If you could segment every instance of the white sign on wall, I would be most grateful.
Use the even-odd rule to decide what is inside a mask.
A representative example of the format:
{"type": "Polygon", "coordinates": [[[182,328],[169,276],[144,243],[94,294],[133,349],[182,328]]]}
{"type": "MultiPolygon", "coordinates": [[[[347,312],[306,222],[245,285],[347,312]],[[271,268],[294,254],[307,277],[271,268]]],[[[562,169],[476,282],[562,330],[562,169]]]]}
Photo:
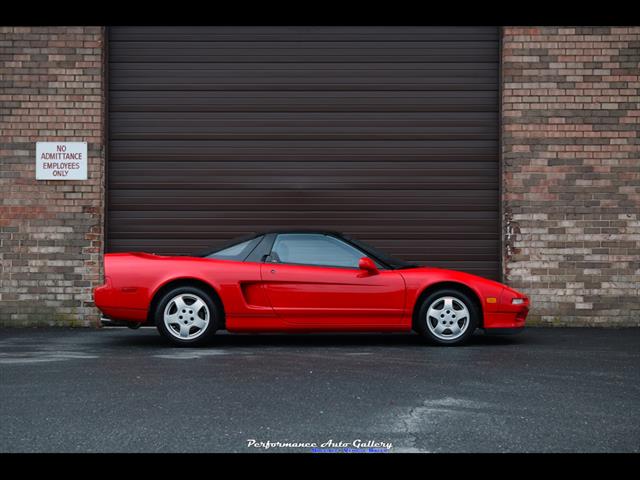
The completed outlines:
{"type": "Polygon", "coordinates": [[[41,180],[87,180],[87,142],[36,142],[36,179],[41,180]]]}

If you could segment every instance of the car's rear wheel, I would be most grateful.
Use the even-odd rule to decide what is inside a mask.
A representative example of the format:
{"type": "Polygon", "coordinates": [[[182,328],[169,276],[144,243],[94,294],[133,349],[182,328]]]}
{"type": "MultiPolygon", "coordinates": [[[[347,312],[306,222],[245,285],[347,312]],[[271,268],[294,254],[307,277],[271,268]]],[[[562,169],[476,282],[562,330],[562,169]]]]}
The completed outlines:
{"type": "Polygon", "coordinates": [[[219,309],[207,293],[196,287],[188,286],[182,286],[169,291],[162,297],[157,305],[155,313],[156,324],[160,333],[174,345],[183,346],[199,346],[208,342],[217,329],[220,316],[219,309]]]}
{"type": "Polygon", "coordinates": [[[453,289],[444,289],[433,292],[423,299],[416,320],[416,330],[433,343],[441,345],[459,345],[468,341],[478,326],[480,313],[475,302],[464,293],[453,289]]]}

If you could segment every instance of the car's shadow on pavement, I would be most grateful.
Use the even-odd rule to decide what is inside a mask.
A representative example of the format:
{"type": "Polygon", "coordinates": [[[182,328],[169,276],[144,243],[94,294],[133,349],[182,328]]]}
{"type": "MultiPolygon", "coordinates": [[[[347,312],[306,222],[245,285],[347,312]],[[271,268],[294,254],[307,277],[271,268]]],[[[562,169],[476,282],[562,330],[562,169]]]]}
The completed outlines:
{"type": "MultiPolygon", "coordinates": [[[[214,336],[211,342],[201,348],[232,347],[350,347],[354,346],[363,347],[392,347],[441,348],[426,341],[419,334],[405,333],[351,333],[333,334],[315,333],[305,334],[271,333],[232,334],[221,332],[214,336]]],[[[157,348],[161,347],[174,348],[186,348],[172,345],[152,329],[142,329],[127,335],[119,335],[108,339],[112,345],[157,348]]],[[[477,346],[510,346],[525,343],[531,343],[525,334],[500,336],[488,335],[478,332],[470,340],[467,344],[456,348],[465,348],[477,346]]]]}

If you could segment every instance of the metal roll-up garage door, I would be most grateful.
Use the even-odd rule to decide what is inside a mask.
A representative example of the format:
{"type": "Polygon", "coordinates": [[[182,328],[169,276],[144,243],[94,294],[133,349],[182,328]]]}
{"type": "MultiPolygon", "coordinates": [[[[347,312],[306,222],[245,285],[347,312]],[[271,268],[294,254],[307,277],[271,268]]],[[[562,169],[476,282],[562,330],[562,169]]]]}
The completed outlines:
{"type": "Polygon", "coordinates": [[[108,200],[107,251],[143,250],[171,254],[193,253],[233,237],[264,229],[299,227],[344,231],[406,260],[467,271],[492,278],[499,277],[499,207],[498,102],[499,30],[485,27],[113,27],[109,29],[108,200]]]}

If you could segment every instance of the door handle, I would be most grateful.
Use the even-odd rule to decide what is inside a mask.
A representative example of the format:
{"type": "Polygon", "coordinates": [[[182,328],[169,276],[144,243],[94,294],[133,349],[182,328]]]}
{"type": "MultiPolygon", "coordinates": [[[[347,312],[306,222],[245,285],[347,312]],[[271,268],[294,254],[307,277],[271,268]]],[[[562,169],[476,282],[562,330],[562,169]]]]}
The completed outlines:
{"type": "Polygon", "coordinates": [[[271,272],[273,274],[277,273],[275,269],[271,269],[270,273],[271,272]]]}

